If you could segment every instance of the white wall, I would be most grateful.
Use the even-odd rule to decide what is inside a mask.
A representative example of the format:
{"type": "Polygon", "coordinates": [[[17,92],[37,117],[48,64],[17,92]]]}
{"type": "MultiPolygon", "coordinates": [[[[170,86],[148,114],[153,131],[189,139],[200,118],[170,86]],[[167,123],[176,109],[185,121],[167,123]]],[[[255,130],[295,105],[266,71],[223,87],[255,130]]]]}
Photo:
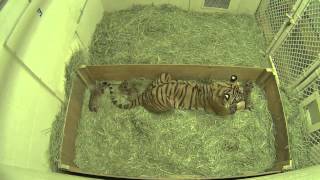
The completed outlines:
{"type": "Polygon", "coordinates": [[[0,12],[0,116],[0,164],[12,167],[18,167],[42,171],[49,171],[49,163],[48,152],[51,124],[56,114],[60,108],[61,103],[60,99],[64,98],[63,90],[65,65],[69,59],[75,47],[81,45],[79,37],[85,46],[88,46],[92,34],[95,28],[96,23],[100,21],[103,13],[103,9],[100,0],[88,0],[82,16],[81,21],[77,23],[81,8],[84,6],[85,0],[33,0],[24,15],[10,36],[12,30],[23,9],[28,5],[28,0],[19,0],[15,1],[9,1],[0,12]],[[39,7],[43,9],[43,17],[38,17],[35,10],[39,7]],[[79,36],[74,35],[76,31],[81,32],[79,36]]]}

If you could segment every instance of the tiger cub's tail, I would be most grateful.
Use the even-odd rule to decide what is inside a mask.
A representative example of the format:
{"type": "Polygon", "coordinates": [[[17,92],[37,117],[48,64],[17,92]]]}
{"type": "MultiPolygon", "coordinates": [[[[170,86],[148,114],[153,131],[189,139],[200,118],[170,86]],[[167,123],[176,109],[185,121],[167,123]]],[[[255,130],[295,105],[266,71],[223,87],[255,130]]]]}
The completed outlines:
{"type": "Polygon", "coordinates": [[[133,100],[128,102],[127,104],[123,104],[118,102],[115,95],[114,96],[114,91],[111,83],[104,81],[106,82],[103,82],[104,85],[108,87],[109,90],[112,103],[114,105],[119,108],[124,109],[130,109],[135,107],[141,105],[142,100],[142,96],[139,96],[133,100]]]}

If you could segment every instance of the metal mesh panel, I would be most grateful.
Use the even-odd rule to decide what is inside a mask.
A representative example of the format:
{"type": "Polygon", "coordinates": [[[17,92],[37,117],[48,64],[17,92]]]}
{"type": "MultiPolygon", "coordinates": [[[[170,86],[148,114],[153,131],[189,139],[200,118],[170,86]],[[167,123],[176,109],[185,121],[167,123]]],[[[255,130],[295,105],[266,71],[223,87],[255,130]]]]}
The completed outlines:
{"type": "Polygon", "coordinates": [[[267,44],[270,44],[274,36],[279,30],[281,26],[284,22],[287,17],[286,18],[286,13],[289,13],[293,6],[296,1],[297,0],[261,0],[260,4],[256,12],[255,16],[257,20],[258,25],[263,33],[265,37],[267,44]]]}
{"type": "Polygon", "coordinates": [[[310,159],[313,164],[320,164],[320,155],[319,157],[320,149],[320,130],[316,130],[318,131],[315,131],[309,135],[310,153],[310,157],[311,157],[310,159]]]}
{"type": "Polygon", "coordinates": [[[312,0],[308,5],[301,17],[295,26],[291,31],[282,44],[274,53],[272,57],[277,71],[278,71],[279,77],[281,81],[281,85],[284,86],[290,85],[305,71],[315,62],[319,60],[320,44],[320,2],[317,0],[312,0]]]}
{"type": "MultiPolygon", "coordinates": [[[[309,144],[308,142],[308,147],[310,147],[308,153],[309,151],[309,158],[312,164],[317,165],[315,164],[320,164],[320,155],[319,157],[320,151],[320,129],[317,130],[309,134],[308,139],[307,137],[309,144]]],[[[300,92],[299,100],[302,100],[310,96],[317,91],[320,92],[320,77],[319,77],[314,80],[300,92]]]]}
{"type": "Polygon", "coordinates": [[[305,88],[301,93],[301,100],[306,98],[313,94],[316,91],[320,92],[320,77],[317,79],[305,88]]]}
{"type": "Polygon", "coordinates": [[[204,3],[204,7],[212,7],[219,8],[228,9],[230,2],[230,0],[205,0],[204,3]]]}

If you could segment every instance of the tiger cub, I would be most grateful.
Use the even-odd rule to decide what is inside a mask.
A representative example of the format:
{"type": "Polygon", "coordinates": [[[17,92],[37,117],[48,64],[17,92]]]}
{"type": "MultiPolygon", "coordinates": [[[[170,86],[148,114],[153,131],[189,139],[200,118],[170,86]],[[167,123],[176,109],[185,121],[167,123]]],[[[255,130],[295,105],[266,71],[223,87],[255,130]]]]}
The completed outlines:
{"type": "Polygon", "coordinates": [[[235,75],[231,76],[230,82],[216,82],[208,84],[197,83],[190,81],[183,81],[173,80],[170,74],[166,73],[161,73],[160,77],[149,85],[144,92],[140,94],[134,99],[125,104],[119,104],[113,93],[113,89],[110,83],[106,82],[104,83],[109,87],[112,103],[116,106],[122,109],[130,109],[138,106],[142,106],[149,111],[158,113],[180,108],[181,109],[197,109],[202,108],[208,112],[214,112],[218,115],[226,115],[235,113],[238,110],[242,110],[249,107],[246,103],[252,87],[252,82],[247,82],[245,86],[241,87],[235,75]]]}

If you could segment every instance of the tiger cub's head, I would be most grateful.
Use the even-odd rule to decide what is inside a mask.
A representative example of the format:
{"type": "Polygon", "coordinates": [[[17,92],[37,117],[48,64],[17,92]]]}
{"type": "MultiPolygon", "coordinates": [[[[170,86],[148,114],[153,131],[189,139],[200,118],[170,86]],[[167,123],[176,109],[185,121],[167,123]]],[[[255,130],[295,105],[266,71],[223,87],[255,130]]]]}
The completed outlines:
{"type": "Polygon", "coordinates": [[[245,95],[245,90],[243,86],[237,81],[237,77],[238,76],[232,75],[230,79],[230,82],[221,83],[218,90],[218,98],[217,96],[218,101],[217,103],[219,104],[221,108],[220,108],[218,113],[225,114],[232,114],[236,112],[238,110],[244,110],[246,106],[245,95]]]}

